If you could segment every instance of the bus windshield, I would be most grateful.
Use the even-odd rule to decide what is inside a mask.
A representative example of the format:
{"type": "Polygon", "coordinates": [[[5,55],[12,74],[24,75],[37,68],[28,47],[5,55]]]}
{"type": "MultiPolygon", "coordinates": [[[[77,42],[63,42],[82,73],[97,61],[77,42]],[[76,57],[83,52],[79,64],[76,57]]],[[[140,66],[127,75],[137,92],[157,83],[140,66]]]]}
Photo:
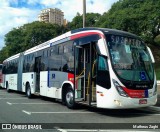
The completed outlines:
{"type": "Polygon", "coordinates": [[[106,35],[108,41],[107,42],[111,58],[112,65],[114,70],[119,77],[126,80],[130,81],[134,81],[145,82],[143,81],[149,82],[154,80],[154,72],[152,63],[151,58],[148,51],[146,47],[142,41],[138,39],[124,36],[116,35],[106,35]]]}

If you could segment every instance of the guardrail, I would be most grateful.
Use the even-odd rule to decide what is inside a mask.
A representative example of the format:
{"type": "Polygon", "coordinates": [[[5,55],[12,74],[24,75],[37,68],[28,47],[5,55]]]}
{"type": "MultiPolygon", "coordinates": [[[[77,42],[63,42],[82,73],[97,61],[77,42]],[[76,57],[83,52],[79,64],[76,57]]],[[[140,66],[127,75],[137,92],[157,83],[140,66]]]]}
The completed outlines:
{"type": "Polygon", "coordinates": [[[157,85],[160,85],[160,80],[157,80],[157,85]]]}

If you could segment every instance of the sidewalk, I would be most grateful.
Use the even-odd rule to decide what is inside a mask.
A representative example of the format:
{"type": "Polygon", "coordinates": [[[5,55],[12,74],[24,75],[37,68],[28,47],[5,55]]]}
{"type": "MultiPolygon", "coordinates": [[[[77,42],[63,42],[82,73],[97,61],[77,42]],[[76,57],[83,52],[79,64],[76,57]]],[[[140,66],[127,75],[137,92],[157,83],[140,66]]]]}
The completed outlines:
{"type": "Polygon", "coordinates": [[[157,80],[157,85],[160,85],[160,80],[157,80]]]}

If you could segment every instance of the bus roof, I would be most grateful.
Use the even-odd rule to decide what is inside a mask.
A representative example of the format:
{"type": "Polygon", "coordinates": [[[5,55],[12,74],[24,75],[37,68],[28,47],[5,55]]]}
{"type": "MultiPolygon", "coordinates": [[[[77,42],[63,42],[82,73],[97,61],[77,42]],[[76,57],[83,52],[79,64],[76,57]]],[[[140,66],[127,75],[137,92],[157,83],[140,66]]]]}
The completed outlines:
{"type": "MultiPolygon", "coordinates": [[[[64,42],[70,40],[70,37],[75,35],[79,33],[82,33],[86,31],[86,32],[89,31],[100,32],[104,34],[111,34],[129,36],[135,37],[140,39],[137,35],[124,31],[119,30],[115,29],[101,28],[92,27],[89,27],[85,28],[81,28],[70,31],[67,32],[61,35],[54,38],[43,43],[33,47],[23,52],[21,52],[25,55],[38,51],[44,48],[51,47],[49,46],[55,45],[61,42],[64,42]]],[[[20,56],[20,52],[19,54],[14,55],[10,57],[5,60],[4,59],[4,63],[6,61],[10,61],[10,60],[18,58],[20,56]]]]}
{"type": "Polygon", "coordinates": [[[97,30],[103,32],[105,34],[115,34],[119,35],[119,34],[127,36],[132,36],[140,39],[141,38],[136,35],[125,31],[115,29],[103,28],[89,27],[85,28],[81,28],[77,29],[71,31],[71,35],[72,34],[84,31],[93,30],[97,30]]]}
{"type": "Polygon", "coordinates": [[[12,56],[4,60],[3,63],[7,61],[9,61],[15,59],[19,57],[20,53],[17,54],[12,56]]]}

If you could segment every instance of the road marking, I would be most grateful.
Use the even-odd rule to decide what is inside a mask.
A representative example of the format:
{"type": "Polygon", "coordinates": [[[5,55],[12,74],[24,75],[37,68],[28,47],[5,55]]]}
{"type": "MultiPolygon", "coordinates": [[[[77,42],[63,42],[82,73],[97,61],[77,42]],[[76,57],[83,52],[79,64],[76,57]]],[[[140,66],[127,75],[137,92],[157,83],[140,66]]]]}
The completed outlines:
{"type": "MultiPolygon", "coordinates": [[[[92,130],[86,129],[63,129],[55,127],[55,129],[56,129],[62,132],[84,132],[82,131],[87,132],[99,132],[100,130],[99,129],[97,130],[90,129],[92,130]]],[[[108,132],[109,132],[109,131],[108,130],[108,132]]]]}
{"type": "Polygon", "coordinates": [[[7,102],[7,104],[11,105],[18,104],[23,105],[24,104],[28,105],[33,104],[57,104],[55,103],[15,103],[7,102]]]}
{"type": "Polygon", "coordinates": [[[1,99],[29,99],[27,98],[0,98],[1,99]]]}
{"type": "Polygon", "coordinates": [[[11,96],[9,95],[11,94],[0,94],[0,96],[7,95],[11,96]]]}
{"type": "MultiPolygon", "coordinates": [[[[142,132],[142,131],[137,131],[137,130],[136,131],[130,131],[130,130],[113,130],[113,129],[111,129],[109,130],[109,129],[106,130],[106,129],[105,130],[101,130],[101,129],[95,129],[94,131],[93,129],[61,129],[61,128],[57,128],[55,127],[55,129],[59,130],[59,131],[61,131],[61,132],[83,132],[84,131],[84,132],[142,132]]],[[[145,132],[143,131],[143,132],[145,132]]],[[[147,132],[147,131],[146,132],[147,132]]]]}
{"type": "Polygon", "coordinates": [[[24,110],[21,111],[29,115],[34,114],[85,114],[94,113],[92,112],[84,112],[80,111],[74,112],[32,112],[24,110]]]}
{"type": "Polygon", "coordinates": [[[27,111],[23,110],[21,111],[29,115],[31,115],[31,113],[27,111]]]}
{"type": "MultiPolygon", "coordinates": [[[[90,114],[95,112],[87,112],[83,111],[85,112],[80,111],[74,112],[62,112],[64,111],[60,112],[32,112],[24,110],[21,111],[29,115],[34,114],[90,114]]],[[[154,113],[156,114],[152,113],[154,114],[142,113],[131,113],[129,114],[140,115],[145,115],[152,116],[156,115],[154,116],[158,115],[159,117],[160,113],[158,114],[154,113]]]]}
{"type": "Polygon", "coordinates": [[[12,105],[10,102],[7,102],[7,104],[12,105]]]}

